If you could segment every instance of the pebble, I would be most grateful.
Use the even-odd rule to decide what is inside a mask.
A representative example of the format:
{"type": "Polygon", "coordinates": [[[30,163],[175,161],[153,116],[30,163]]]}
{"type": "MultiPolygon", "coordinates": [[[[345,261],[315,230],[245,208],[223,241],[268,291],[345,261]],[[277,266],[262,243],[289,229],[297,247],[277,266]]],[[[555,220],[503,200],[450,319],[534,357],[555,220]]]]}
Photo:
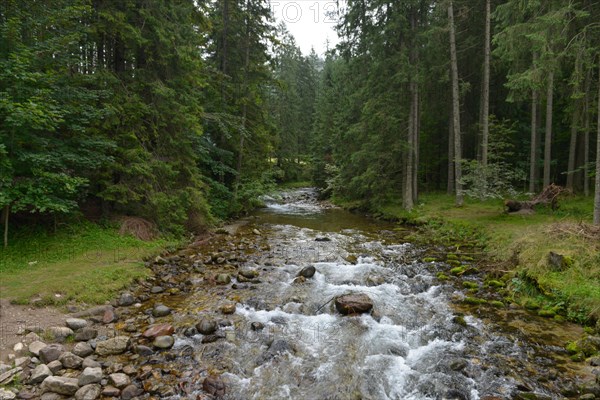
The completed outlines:
{"type": "Polygon", "coordinates": [[[95,329],[90,327],[85,327],[75,333],[75,340],[78,341],[88,341],[93,339],[97,337],[98,333],[99,332],[95,329]]]}
{"type": "Polygon", "coordinates": [[[100,397],[102,390],[100,385],[96,384],[91,384],[80,387],[75,394],[75,400],[94,400],[100,397]]]}
{"type": "Polygon", "coordinates": [[[62,363],[58,360],[55,360],[47,364],[48,369],[49,368],[53,375],[57,374],[59,371],[63,369],[62,363]]]}
{"type": "Polygon", "coordinates": [[[53,374],[52,372],[47,365],[43,364],[39,364],[32,372],[29,380],[29,384],[37,384],[43,382],[48,376],[52,376],[53,374]]]}
{"type": "Polygon", "coordinates": [[[159,336],[155,338],[153,342],[153,346],[162,349],[167,349],[171,348],[174,344],[174,338],[171,336],[159,336]]]}
{"type": "Polygon", "coordinates": [[[109,375],[109,380],[110,384],[117,388],[121,389],[131,384],[131,382],[130,377],[123,373],[114,373],[109,375]]]}
{"type": "Polygon", "coordinates": [[[83,342],[78,342],[74,347],[72,351],[72,353],[76,355],[77,356],[84,358],[92,354],[94,351],[91,346],[87,343],[83,342]]]}
{"type": "Polygon", "coordinates": [[[70,318],[66,320],[66,323],[67,327],[68,327],[74,331],[81,329],[87,326],[88,322],[84,319],[74,318],[70,318]]]}
{"type": "Polygon", "coordinates": [[[135,303],[135,299],[131,293],[125,292],[126,293],[122,293],[118,301],[118,305],[122,307],[130,306],[134,304],[135,303]]]}
{"type": "Polygon", "coordinates": [[[217,329],[217,323],[213,320],[205,319],[205,318],[198,322],[195,326],[199,333],[205,335],[211,334],[215,332],[217,329]]]}
{"type": "Polygon", "coordinates": [[[46,347],[46,344],[40,341],[33,341],[28,347],[29,352],[35,355],[35,356],[39,356],[40,350],[45,347],[46,347]]]}
{"type": "Polygon", "coordinates": [[[163,317],[168,315],[171,313],[171,309],[169,307],[162,305],[158,305],[153,309],[152,314],[155,317],[163,317]]]}
{"type": "Polygon", "coordinates": [[[78,377],[78,384],[81,386],[89,385],[90,384],[97,383],[101,382],[103,375],[101,367],[88,367],[83,370],[82,374],[78,377]]]}
{"type": "Polygon", "coordinates": [[[46,364],[53,361],[58,360],[61,354],[65,352],[65,350],[63,346],[59,344],[51,344],[42,348],[39,352],[39,357],[42,362],[46,364]]]}

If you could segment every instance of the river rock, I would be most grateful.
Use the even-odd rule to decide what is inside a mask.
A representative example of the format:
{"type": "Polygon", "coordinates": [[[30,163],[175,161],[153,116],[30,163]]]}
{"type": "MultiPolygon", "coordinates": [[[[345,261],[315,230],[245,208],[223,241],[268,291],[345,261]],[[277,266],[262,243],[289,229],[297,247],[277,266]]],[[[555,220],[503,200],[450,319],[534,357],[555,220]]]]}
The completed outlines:
{"type": "Polygon", "coordinates": [[[76,355],[77,356],[84,358],[90,355],[94,352],[92,348],[88,343],[82,342],[78,342],[74,347],[72,351],[72,353],[76,355]]]}
{"type": "Polygon", "coordinates": [[[373,308],[373,304],[371,299],[365,294],[350,294],[346,295],[340,296],[335,299],[335,304],[336,308],[341,314],[345,315],[361,313],[365,313],[369,312],[373,308]]]}
{"type": "Polygon", "coordinates": [[[239,275],[243,276],[244,278],[251,279],[257,278],[259,276],[259,272],[257,270],[253,269],[247,269],[239,271],[239,275]]]}
{"type": "Polygon", "coordinates": [[[48,369],[49,368],[53,375],[56,375],[59,371],[63,369],[62,363],[58,360],[55,360],[47,364],[48,369]]]}
{"type": "Polygon", "coordinates": [[[86,367],[81,374],[78,379],[78,385],[83,386],[95,383],[100,383],[102,379],[103,375],[102,368],[98,367],[94,368],[90,367],[86,367]]]}
{"type": "Polygon", "coordinates": [[[158,305],[153,309],[152,314],[155,317],[163,317],[168,315],[171,313],[171,309],[168,307],[164,305],[158,305]]]}
{"type": "Polygon", "coordinates": [[[76,318],[68,318],[66,321],[66,326],[74,331],[81,329],[87,326],[88,322],[84,319],[76,318]]]}
{"type": "Polygon", "coordinates": [[[24,367],[28,366],[31,361],[31,358],[29,357],[19,357],[14,360],[14,366],[17,367],[21,367],[26,368],[24,367]]]}
{"type": "Polygon", "coordinates": [[[47,364],[52,361],[58,360],[61,354],[65,352],[65,350],[63,346],[59,344],[51,344],[42,348],[39,352],[39,357],[41,361],[45,364],[47,364]]]}
{"type": "Polygon", "coordinates": [[[234,314],[236,310],[236,304],[232,303],[228,303],[230,304],[225,304],[221,306],[221,312],[224,314],[228,315],[230,314],[234,314]]]}
{"type": "Polygon", "coordinates": [[[90,384],[80,387],[75,394],[75,400],[94,400],[100,397],[102,391],[100,384],[90,384]]]}
{"type": "Polygon", "coordinates": [[[12,369],[13,367],[2,362],[0,362],[0,374],[2,374],[12,369]]]}
{"type": "Polygon", "coordinates": [[[65,327],[51,327],[45,332],[56,341],[59,342],[64,342],[67,338],[68,337],[74,334],[74,332],[71,328],[65,327]]]}
{"type": "Polygon", "coordinates": [[[78,341],[88,341],[93,339],[97,337],[98,333],[99,332],[95,329],[90,327],[85,327],[75,333],[75,340],[78,341]]]}
{"type": "Polygon", "coordinates": [[[105,324],[109,324],[116,321],[117,320],[117,316],[114,311],[112,307],[108,307],[105,311],[102,318],[102,323],[105,324]]]}
{"type": "Polygon", "coordinates": [[[131,382],[130,377],[123,373],[114,373],[109,375],[109,380],[110,384],[117,388],[122,389],[131,384],[131,382]]]}
{"type": "Polygon", "coordinates": [[[313,266],[308,266],[299,271],[300,272],[296,275],[299,276],[301,276],[305,278],[312,278],[314,275],[316,271],[316,268],[313,266]]]}
{"type": "Polygon", "coordinates": [[[593,394],[590,393],[586,394],[585,394],[579,397],[578,400],[595,400],[596,398],[597,397],[593,394]]]}
{"type": "Polygon", "coordinates": [[[12,392],[3,388],[0,388],[0,400],[12,400],[16,398],[16,395],[12,392]]]}
{"type": "Polygon", "coordinates": [[[48,376],[43,382],[41,386],[42,390],[60,394],[64,395],[71,396],[75,394],[79,388],[77,379],[64,377],[48,376]]]}
{"type": "Polygon", "coordinates": [[[23,343],[19,342],[13,346],[13,351],[18,354],[22,353],[25,348],[25,346],[23,343]]]}
{"type": "Polygon", "coordinates": [[[231,277],[227,274],[221,273],[223,274],[217,274],[216,278],[215,280],[217,284],[222,285],[229,284],[231,281],[231,277]]]}
{"type": "Polygon", "coordinates": [[[121,398],[124,400],[130,400],[141,395],[143,392],[143,390],[132,384],[124,388],[121,394],[121,398]]]}
{"type": "Polygon", "coordinates": [[[175,331],[173,326],[169,324],[159,324],[151,326],[143,332],[142,336],[146,338],[154,338],[160,336],[172,335],[175,331]]]}
{"type": "Polygon", "coordinates": [[[29,380],[29,384],[37,384],[43,382],[48,376],[52,376],[53,374],[52,372],[47,365],[43,364],[39,364],[32,372],[29,380]]]}
{"type": "Polygon", "coordinates": [[[128,347],[130,342],[130,338],[126,336],[116,336],[116,337],[103,341],[98,342],[96,346],[96,353],[102,356],[122,354],[126,351],[128,347]]]}
{"type": "Polygon", "coordinates": [[[122,307],[130,306],[134,304],[135,303],[135,299],[131,293],[125,292],[120,295],[118,302],[118,305],[122,307]]]}
{"type": "Polygon", "coordinates": [[[172,336],[164,335],[162,336],[158,336],[154,339],[153,344],[154,347],[162,349],[167,349],[171,348],[174,344],[174,339],[172,336]]]}
{"type": "Polygon", "coordinates": [[[47,346],[46,345],[46,344],[40,341],[33,341],[28,347],[29,352],[33,354],[37,357],[38,357],[41,349],[47,346]]]}
{"type": "Polygon", "coordinates": [[[65,352],[60,355],[59,360],[63,366],[64,367],[70,369],[75,369],[79,368],[82,364],[83,360],[84,359],[70,352],[65,352]]]}
{"type": "Polygon", "coordinates": [[[196,328],[200,334],[207,335],[214,333],[217,329],[217,325],[216,321],[207,319],[203,319],[195,325],[196,328]]]}
{"type": "Polygon", "coordinates": [[[111,397],[118,397],[120,394],[120,390],[112,386],[106,386],[102,391],[102,396],[111,397]]]}
{"type": "Polygon", "coordinates": [[[9,370],[1,374],[0,375],[0,385],[4,385],[9,383],[13,380],[15,376],[23,370],[24,369],[20,367],[16,367],[9,370]]]}
{"type": "Polygon", "coordinates": [[[224,382],[217,376],[212,376],[212,375],[205,378],[202,386],[204,391],[213,396],[218,397],[223,397],[226,392],[226,387],[224,382]]]}
{"type": "Polygon", "coordinates": [[[263,323],[254,321],[256,322],[252,322],[250,326],[253,331],[259,331],[263,329],[264,329],[265,325],[263,323]]]}
{"type": "Polygon", "coordinates": [[[101,364],[97,361],[92,358],[92,357],[89,357],[85,358],[82,364],[82,368],[97,368],[101,367],[101,364]]]}
{"type": "Polygon", "coordinates": [[[149,356],[153,354],[154,354],[154,352],[150,347],[142,345],[139,345],[135,347],[135,353],[142,356],[149,356]]]}

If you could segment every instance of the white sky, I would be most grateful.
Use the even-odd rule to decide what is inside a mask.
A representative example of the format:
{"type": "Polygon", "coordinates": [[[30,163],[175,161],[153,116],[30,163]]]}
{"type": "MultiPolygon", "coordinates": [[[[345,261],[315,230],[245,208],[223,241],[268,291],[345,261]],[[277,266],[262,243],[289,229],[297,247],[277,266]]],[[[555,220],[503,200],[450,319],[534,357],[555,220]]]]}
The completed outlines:
{"type": "Polygon", "coordinates": [[[270,0],[271,8],[277,22],[282,21],[286,23],[289,32],[295,37],[297,44],[301,49],[304,55],[308,55],[312,46],[318,54],[323,55],[326,50],[326,40],[329,39],[331,49],[337,44],[339,40],[335,31],[336,16],[332,17],[326,15],[327,12],[336,12],[338,8],[337,4],[335,0],[270,0]]]}

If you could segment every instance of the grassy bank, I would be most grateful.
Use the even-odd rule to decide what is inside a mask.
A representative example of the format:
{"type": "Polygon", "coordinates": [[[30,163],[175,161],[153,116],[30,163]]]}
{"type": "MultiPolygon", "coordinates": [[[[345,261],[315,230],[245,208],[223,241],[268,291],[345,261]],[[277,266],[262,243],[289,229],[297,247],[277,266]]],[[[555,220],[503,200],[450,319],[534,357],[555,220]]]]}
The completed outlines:
{"type": "Polygon", "coordinates": [[[120,236],[115,228],[103,227],[90,223],[65,226],[55,233],[42,229],[16,231],[9,247],[0,251],[0,297],[9,299],[17,303],[55,304],[59,305],[74,301],[92,304],[100,304],[113,298],[116,293],[134,280],[145,276],[147,271],[142,262],[142,258],[159,252],[167,246],[174,245],[175,241],[161,240],[145,242],[130,236],[120,236]]]}
{"type": "Polygon", "coordinates": [[[454,197],[440,194],[428,194],[421,197],[418,204],[412,212],[406,212],[399,205],[400,201],[374,208],[373,212],[382,218],[396,219],[418,224],[424,237],[433,242],[460,248],[464,243],[474,244],[483,249],[492,274],[503,277],[508,287],[507,296],[531,309],[539,309],[540,314],[550,309],[575,321],[589,323],[600,319],[600,241],[583,224],[591,224],[593,207],[592,198],[574,197],[562,199],[558,210],[542,209],[531,215],[508,215],[503,212],[503,202],[499,200],[479,201],[467,200],[462,208],[454,207],[454,197]],[[548,255],[551,251],[564,256],[564,264],[558,268],[550,265],[548,255]]]}

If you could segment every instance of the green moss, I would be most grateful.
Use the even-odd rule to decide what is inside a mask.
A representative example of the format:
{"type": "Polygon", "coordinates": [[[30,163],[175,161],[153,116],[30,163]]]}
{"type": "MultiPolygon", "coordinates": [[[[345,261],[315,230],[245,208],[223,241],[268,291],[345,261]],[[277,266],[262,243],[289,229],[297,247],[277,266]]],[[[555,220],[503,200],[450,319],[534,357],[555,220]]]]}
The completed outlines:
{"type": "Polygon", "coordinates": [[[502,301],[496,300],[492,300],[488,302],[488,304],[494,307],[499,308],[504,308],[505,306],[505,305],[502,301]]]}
{"type": "Polygon", "coordinates": [[[527,309],[530,310],[537,310],[541,307],[539,302],[537,300],[529,298],[528,298],[524,300],[522,306],[527,309]]]}
{"type": "Polygon", "coordinates": [[[434,257],[425,257],[423,260],[423,262],[428,263],[435,262],[438,260],[434,257]]]}
{"type": "Polygon", "coordinates": [[[505,287],[505,283],[501,281],[497,280],[490,280],[486,282],[486,286],[493,288],[501,288],[505,287]]]}
{"type": "Polygon", "coordinates": [[[465,266],[458,266],[451,269],[450,272],[452,275],[459,276],[463,274],[465,272],[466,268],[465,266]]]}
{"type": "Polygon", "coordinates": [[[459,260],[459,259],[458,255],[457,255],[453,253],[449,253],[449,255],[448,253],[446,257],[448,261],[452,260],[459,260]]]}
{"type": "Polygon", "coordinates": [[[457,267],[462,265],[460,261],[456,260],[447,260],[446,263],[454,267],[457,267]]]}
{"type": "Polygon", "coordinates": [[[437,273],[437,279],[441,281],[446,281],[450,278],[447,275],[441,272],[437,273]]]}
{"type": "Polygon", "coordinates": [[[556,312],[554,310],[550,309],[542,309],[538,311],[538,315],[542,317],[549,318],[553,318],[556,314],[556,312]]]}
{"type": "Polygon", "coordinates": [[[465,327],[467,326],[467,324],[464,315],[460,314],[459,315],[455,315],[453,318],[453,322],[458,325],[465,327]]]}
{"type": "Polygon", "coordinates": [[[474,260],[474,258],[470,256],[466,256],[462,255],[460,258],[462,261],[473,262],[474,260]]]}
{"type": "Polygon", "coordinates": [[[471,305],[479,305],[486,304],[487,302],[487,300],[479,298],[473,297],[466,297],[463,299],[463,303],[471,305]]]}
{"type": "Polygon", "coordinates": [[[479,284],[475,283],[477,282],[468,281],[464,281],[462,285],[463,285],[464,288],[471,289],[479,289],[479,284]]]}

